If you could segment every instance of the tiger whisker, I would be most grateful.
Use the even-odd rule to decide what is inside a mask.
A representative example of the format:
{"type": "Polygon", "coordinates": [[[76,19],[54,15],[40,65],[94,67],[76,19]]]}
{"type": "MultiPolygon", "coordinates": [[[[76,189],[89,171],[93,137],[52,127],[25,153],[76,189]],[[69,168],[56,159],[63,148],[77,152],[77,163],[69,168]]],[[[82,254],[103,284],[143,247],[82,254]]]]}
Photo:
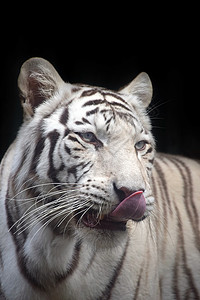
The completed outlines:
{"type": "MultiPolygon", "coordinates": [[[[66,196],[66,192],[62,192],[64,193],[60,193],[44,194],[45,195],[30,198],[18,199],[21,203],[18,206],[20,207],[21,205],[21,207],[25,205],[30,202],[34,202],[33,203],[30,208],[35,205],[43,202],[44,204],[48,201],[50,203],[49,199],[50,199],[56,196],[59,196],[59,194],[64,194],[64,196],[66,196]]],[[[55,201],[58,201],[59,197],[58,199],[53,200],[55,201]]],[[[51,202],[53,202],[52,200],[51,202]]]]}
{"type": "MultiPolygon", "coordinates": [[[[23,225],[18,225],[19,228],[15,231],[15,234],[20,234],[24,232],[26,230],[30,228],[35,226],[38,223],[42,222],[47,218],[49,218],[49,216],[52,216],[52,218],[48,220],[49,224],[57,215],[57,212],[50,211],[46,212],[45,210],[45,214],[38,214],[37,217],[33,220],[28,220],[28,218],[25,218],[27,219],[22,221],[23,225]]],[[[46,223],[41,226],[42,228],[46,223]]]]}
{"type": "MultiPolygon", "coordinates": [[[[44,220],[48,217],[54,215],[55,215],[55,219],[61,215],[65,214],[65,218],[69,217],[67,216],[71,214],[72,214],[78,210],[79,210],[84,206],[88,204],[88,200],[80,204],[79,200],[78,199],[75,201],[74,197],[69,200],[68,198],[67,200],[67,204],[65,199],[65,202],[64,200],[60,201],[60,203],[64,202],[64,205],[52,208],[51,210],[46,211],[47,207],[52,205],[52,203],[48,203],[31,211],[25,213],[12,227],[15,226],[18,228],[15,233],[21,233],[28,228],[32,227],[34,225],[38,222],[38,223],[44,220]],[[30,220],[29,219],[32,214],[37,215],[37,216],[35,220],[34,221],[30,220]],[[57,211],[61,211],[58,215],[57,211]],[[66,212],[68,212],[68,215],[66,215],[66,212]],[[42,213],[45,212],[45,214],[42,213]],[[15,224],[18,223],[17,225],[15,224]]],[[[52,219],[50,219],[51,223],[52,219]]],[[[12,229],[11,227],[10,230],[12,229]]]]}
{"type": "Polygon", "coordinates": [[[147,115],[148,115],[160,107],[164,105],[165,105],[171,101],[169,100],[163,102],[161,101],[160,101],[156,103],[154,103],[154,104],[149,106],[147,109],[147,115]]]}
{"type": "MultiPolygon", "coordinates": [[[[76,190],[61,190],[63,191],[58,190],[60,191],[50,192],[49,192],[45,194],[41,194],[34,197],[25,198],[17,199],[17,201],[23,202],[18,206],[24,205],[24,203],[30,202],[35,200],[35,203],[39,203],[39,202],[47,200],[49,198],[60,195],[60,194],[62,195],[63,194],[64,196],[68,194],[72,194],[72,192],[76,192],[76,190]]],[[[13,198],[11,199],[9,200],[11,201],[15,199],[13,198]]]]}
{"type": "MultiPolygon", "coordinates": [[[[8,200],[13,200],[17,198],[21,194],[26,192],[32,189],[35,190],[33,189],[39,188],[43,188],[50,185],[53,185],[50,191],[54,190],[52,189],[57,189],[57,188],[62,186],[63,188],[63,186],[67,187],[69,191],[73,191],[72,190],[71,188],[71,190],[69,189],[71,185],[74,188],[76,186],[82,187],[81,186],[83,185],[76,183],[58,183],[60,184],[56,183],[52,182],[53,183],[46,183],[34,185],[28,187],[22,190],[16,194],[15,195],[15,196],[9,199],[8,197],[8,200]]],[[[28,198],[31,199],[35,197],[33,197],[28,198]]],[[[73,189],[75,192],[76,190],[77,189],[73,189]]],[[[37,195],[36,197],[38,197],[37,195]]]]}
{"type": "Polygon", "coordinates": [[[64,229],[64,233],[65,232],[68,225],[71,220],[79,214],[82,213],[82,211],[83,211],[83,213],[80,217],[78,221],[77,220],[77,225],[80,224],[83,217],[93,206],[95,204],[92,203],[87,209],[81,211],[80,211],[77,213],[69,220],[64,229]]]}
{"type": "MultiPolygon", "coordinates": [[[[73,218],[80,213],[80,207],[78,207],[74,210],[70,211],[66,210],[67,209],[62,209],[62,210],[59,214],[55,212],[53,213],[56,215],[54,215],[49,219],[37,230],[32,238],[33,239],[38,232],[43,229],[44,230],[47,226],[61,215],[65,214],[64,218],[60,221],[59,222],[59,223],[54,226],[56,227],[60,227],[62,223],[66,220],[69,215],[73,214],[73,215],[70,219],[65,226],[63,233],[65,233],[67,227],[73,218]],[[76,211],[78,210],[78,213],[74,214],[75,210],[76,211]],[[66,215],[66,211],[68,213],[66,215]]],[[[49,217],[49,216],[48,212],[47,214],[38,220],[38,223],[45,220],[45,218],[49,217]]],[[[81,212],[84,211],[83,209],[81,212]]]]}
{"type": "MultiPolygon", "coordinates": [[[[41,200],[35,202],[24,212],[22,216],[18,221],[20,222],[21,219],[26,219],[23,217],[27,217],[32,214],[37,213],[41,210],[43,210],[47,208],[47,207],[52,205],[52,202],[47,203],[42,205],[43,206],[36,207],[36,209],[32,210],[33,207],[39,204],[39,203],[44,201],[43,197],[42,199],[39,199],[41,200]]],[[[60,199],[56,199],[57,204],[59,200],[60,199]]],[[[67,198],[68,203],[69,202],[69,198],[67,198]]]]}
{"type": "MultiPolygon", "coordinates": [[[[13,225],[10,229],[10,230],[15,226],[19,227],[28,220],[31,215],[36,215],[44,211],[49,207],[53,205],[53,202],[49,202],[51,203],[42,204],[44,205],[34,208],[36,209],[31,209],[37,204],[35,203],[27,209],[19,220],[13,224],[13,225]]],[[[56,202],[56,204],[66,203],[65,204],[64,208],[69,207],[71,210],[72,203],[74,207],[76,205],[76,201],[75,201],[77,198],[74,196],[70,198],[68,197],[66,198],[61,200],[57,199],[56,202]]],[[[61,209],[61,206],[58,206],[58,209],[61,209]]],[[[77,200],[77,204],[79,205],[79,201],[77,200]]],[[[41,202],[44,200],[42,199],[39,201],[41,202]]],[[[55,212],[55,208],[51,210],[53,211],[54,210],[55,212]]]]}
{"type": "MultiPolygon", "coordinates": [[[[78,214],[82,212],[83,211],[79,211],[81,209],[87,207],[87,206],[89,203],[89,201],[85,201],[83,204],[82,202],[80,206],[79,204],[75,210],[74,208],[72,212],[74,212],[78,210],[78,212],[79,210],[78,214]]],[[[57,226],[60,227],[58,226],[62,226],[61,225],[67,217],[68,216],[64,216],[64,218],[59,222],[57,226]]],[[[73,215],[74,218],[77,214],[74,214],[76,215],[73,215]]],[[[70,218],[69,223],[71,220],[70,218]]]]}

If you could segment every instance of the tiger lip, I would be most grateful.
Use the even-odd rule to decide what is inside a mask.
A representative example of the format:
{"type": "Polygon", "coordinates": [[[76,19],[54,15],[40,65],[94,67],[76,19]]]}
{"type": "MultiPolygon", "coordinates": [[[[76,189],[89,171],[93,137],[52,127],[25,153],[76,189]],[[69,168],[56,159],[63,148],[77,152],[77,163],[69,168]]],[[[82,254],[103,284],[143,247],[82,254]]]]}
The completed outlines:
{"type": "Polygon", "coordinates": [[[94,212],[92,213],[87,213],[82,219],[83,224],[88,227],[96,229],[119,230],[126,230],[126,224],[129,219],[131,219],[135,221],[139,221],[143,219],[144,219],[144,214],[146,210],[146,201],[143,195],[143,191],[137,191],[124,199],[123,201],[119,203],[116,207],[110,214],[106,215],[101,215],[97,217],[94,212]]]}
{"type": "Polygon", "coordinates": [[[92,229],[111,230],[116,230],[125,231],[126,229],[126,223],[127,221],[114,220],[107,215],[102,215],[101,218],[95,218],[92,214],[88,214],[82,218],[82,222],[85,226],[90,228],[92,229]]]}

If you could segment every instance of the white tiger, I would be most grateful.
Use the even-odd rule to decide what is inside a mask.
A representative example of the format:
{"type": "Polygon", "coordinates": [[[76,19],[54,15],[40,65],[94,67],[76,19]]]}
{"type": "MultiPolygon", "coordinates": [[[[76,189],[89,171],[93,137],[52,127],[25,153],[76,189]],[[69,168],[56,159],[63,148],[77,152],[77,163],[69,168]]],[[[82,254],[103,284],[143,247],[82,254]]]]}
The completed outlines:
{"type": "Polygon", "coordinates": [[[153,299],[200,299],[200,166],[199,162],[176,156],[155,154],[155,145],[151,130],[151,125],[146,110],[152,98],[152,86],[147,73],[141,73],[129,85],[117,92],[98,87],[65,83],[50,63],[40,58],[32,58],[23,64],[18,81],[24,112],[24,122],[15,141],[10,147],[1,163],[0,212],[0,299],[15,300],[58,300],[153,299]]]}

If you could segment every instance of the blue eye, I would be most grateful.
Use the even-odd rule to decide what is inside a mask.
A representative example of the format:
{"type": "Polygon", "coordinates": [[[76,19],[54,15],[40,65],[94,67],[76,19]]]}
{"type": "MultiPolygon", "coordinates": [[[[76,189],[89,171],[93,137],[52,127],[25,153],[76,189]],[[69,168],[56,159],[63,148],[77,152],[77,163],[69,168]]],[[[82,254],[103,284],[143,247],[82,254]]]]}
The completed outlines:
{"type": "Polygon", "coordinates": [[[77,133],[85,142],[92,143],[96,143],[97,141],[97,139],[95,135],[91,132],[83,132],[81,133],[77,133]]]}
{"type": "Polygon", "coordinates": [[[103,143],[99,140],[97,138],[92,132],[76,132],[77,136],[78,134],[79,136],[84,142],[89,143],[94,145],[96,149],[103,147],[103,143]]]}
{"type": "Polygon", "coordinates": [[[140,141],[135,144],[135,147],[138,152],[139,151],[143,151],[146,147],[147,142],[143,140],[140,141]]]}

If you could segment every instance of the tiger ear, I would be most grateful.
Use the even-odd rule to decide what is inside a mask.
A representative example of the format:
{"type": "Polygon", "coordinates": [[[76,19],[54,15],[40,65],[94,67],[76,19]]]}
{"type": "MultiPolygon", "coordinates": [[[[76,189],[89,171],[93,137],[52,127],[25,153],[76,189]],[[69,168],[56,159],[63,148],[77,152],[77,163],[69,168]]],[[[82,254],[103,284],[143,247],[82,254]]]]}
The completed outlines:
{"type": "Polygon", "coordinates": [[[44,59],[40,58],[31,58],[22,65],[18,79],[18,86],[20,90],[20,96],[22,104],[24,110],[25,118],[29,118],[33,115],[35,110],[38,106],[52,97],[58,90],[60,85],[64,83],[63,81],[55,69],[49,62],[44,59]]]}
{"type": "Polygon", "coordinates": [[[153,90],[151,81],[147,73],[143,72],[142,72],[129,84],[119,91],[122,93],[129,94],[137,96],[137,97],[144,107],[147,108],[151,101],[152,97],[153,90]]]}

